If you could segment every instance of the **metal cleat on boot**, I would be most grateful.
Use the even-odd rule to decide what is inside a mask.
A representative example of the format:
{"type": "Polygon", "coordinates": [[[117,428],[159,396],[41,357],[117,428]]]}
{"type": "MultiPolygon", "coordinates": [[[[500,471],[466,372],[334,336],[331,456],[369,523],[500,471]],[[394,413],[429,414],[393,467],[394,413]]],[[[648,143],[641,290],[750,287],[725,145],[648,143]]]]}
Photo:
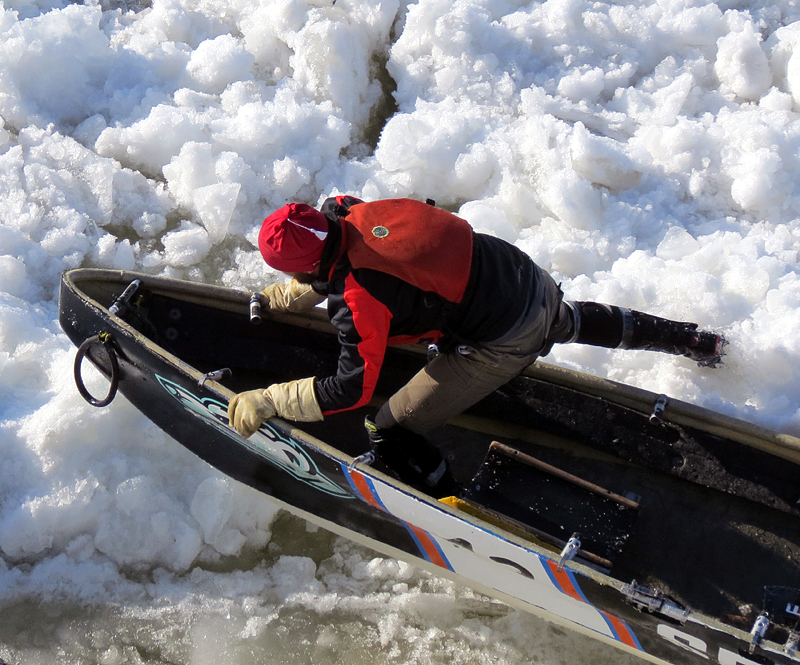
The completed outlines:
{"type": "Polygon", "coordinates": [[[687,343],[683,355],[697,362],[698,366],[715,368],[722,363],[722,358],[725,352],[725,347],[728,343],[724,336],[710,331],[694,331],[687,343]]]}

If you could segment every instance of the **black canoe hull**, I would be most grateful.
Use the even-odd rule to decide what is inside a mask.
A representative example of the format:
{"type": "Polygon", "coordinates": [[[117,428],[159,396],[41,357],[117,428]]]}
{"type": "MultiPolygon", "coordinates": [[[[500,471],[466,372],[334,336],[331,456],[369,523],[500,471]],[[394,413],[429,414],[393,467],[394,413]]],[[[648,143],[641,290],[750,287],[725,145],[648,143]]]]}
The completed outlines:
{"type": "MultiPolygon", "coordinates": [[[[692,598],[684,614],[681,603],[643,610],[642,599],[633,596],[625,574],[638,572],[636,565],[667,569],[664,585],[679,587],[684,555],[681,543],[645,544],[648,493],[629,541],[622,544],[613,575],[588,561],[569,561],[559,570],[560,551],[482,514],[476,516],[422,495],[378,470],[352,463],[367,447],[359,423],[364,413],[336,416],[321,424],[298,426],[273,418],[247,441],[228,426],[226,410],[229,397],[240,389],[334,370],[338,351],[337,339],[321,314],[269,316],[257,327],[248,322],[248,295],[225,289],[117,271],[79,270],[63,275],[59,322],[75,345],[99,333],[108,333],[119,365],[119,390],[145,415],[186,448],[227,475],[271,496],[290,511],[393,557],[401,557],[523,609],[658,663],[800,663],[784,643],[791,640],[791,614],[771,624],[763,640],[751,645],[752,616],[724,616],[724,604],[692,598]],[[140,308],[148,317],[124,321],[107,310],[126,285],[138,277],[147,296],[140,308]],[[234,365],[234,379],[199,383],[204,372],[234,365]]],[[[662,478],[655,494],[676,490],[675,506],[704,496],[723,511],[742,510],[742,518],[771,524],[767,536],[800,552],[800,446],[797,440],[673,401],[666,413],[685,437],[636,449],[632,441],[654,436],[649,418],[658,395],[543,365],[475,407],[451,430],[442,433],[443,449],[453,449],[452,462],[468,476],[479,470],[485,451],[478,447],[474,461],[465,452],[473,438],[527,440],[534,428],[544,443],[525,450],[561,463],[575,458],[584,445],[596,452],[568,469],[593,475],[599,467],[631,473],[633,457],[647,482],[629,476],[629,481],[647,491],[652,478],[662,478]],[[580,439],[580,447],[563,454],[548,440],[580,439]],[[632,434],[618,435],[624,424],[632,434]]],[[[765,564],[755,567],[741,594],[762,611],[763,586],[800,588],[798,561],[780,554],[776,548],[751,553],[765,564]]],[[[415,350],[400,349],[389,354],[378,392],[387,395],[411,376],[424,362],[415,350]]],[[[687,589],[715,572],[713,555],[705,569],[687,572],[687,589]]],[[[89,349],[88,358],[108,375],[111,369],[99,344],[89,349]]],[[[686,524],[686,547],[702,537],[686,524]]],[[[745,541],[733,539],[727,546],[746,547],[745,541]]],[[[688,505],[687,516],[704,507],[688,505]]],[[[658,531],[658,517],[649,531],[658,531]]]]}

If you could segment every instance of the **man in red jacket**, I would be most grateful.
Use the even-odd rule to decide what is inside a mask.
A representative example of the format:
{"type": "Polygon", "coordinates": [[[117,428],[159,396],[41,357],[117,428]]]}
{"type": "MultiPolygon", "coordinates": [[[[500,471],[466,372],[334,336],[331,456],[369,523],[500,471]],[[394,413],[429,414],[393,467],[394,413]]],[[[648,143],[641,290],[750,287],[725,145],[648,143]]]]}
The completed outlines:
{"type": "Polygon", "coordinates": [[[725,339],[714,333],[697,330],[697,324],[671,321],[628,309],[589,302],[566,302],[551,276],[517,248],[497,238],[473,232],[466,220],[428,204],[404,198],[366,203],[348,195],[327,199],[319,211],[304,204],[288,204],[264,220],[258,245],[268,265],[293,276],[291,283],[273,285],[262,293],[271,310],[296,311],[312,307],[327,297],[329,319],[338,330],[341,350],[336,376],[305,378],[235,395],[229,406],[230,423],[246,438],[273,415],[297,421],[313,421],[367,404],[373,395],[387,345],[426,341],[442,350],[405,386],[397,392],[366,424],[376,455],[408,483],[435,493],[447,493],[453,485],[444,460],[422,433],[443,424],[519,374],[538,357],[547,354],[554,343],[582,343],[611,348],[655,350],[689,357],[709,367],[719,363],[725,339]]]}

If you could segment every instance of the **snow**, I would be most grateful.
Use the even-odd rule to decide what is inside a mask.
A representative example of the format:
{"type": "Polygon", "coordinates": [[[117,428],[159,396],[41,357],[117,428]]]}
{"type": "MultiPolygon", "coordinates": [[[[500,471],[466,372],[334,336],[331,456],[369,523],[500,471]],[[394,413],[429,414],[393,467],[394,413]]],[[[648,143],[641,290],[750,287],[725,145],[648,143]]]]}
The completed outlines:
{"type": "MultiPolygon", "coordinates": [[[[278,624],[288,631],[287,603],[317,617],[337,606],[351,618],[313,633],[315,654],[346,653],[347,621],[367,623],[378,613],[373,644],[399,662],[466,661],[471,648],[487,659],[526,662],[522,619],[486,619],[476,627],[458,604],[469,593],[380,559],[368,570],[369,555],[340,540],[325,543],[328,558],[275,554],[269,567],[259,553],[286,545],[271,533],[277,509],[264,498],[218,474],[175,444],[120,397],[108,409],[93,409],[80,399],[70,377],[74,350],[57,325],[57,289],[62,270],[83,266],[138,270],[252,290],[284,277],[266,268],[255,246],[260,219],[290,200],[317,204],[330,195],[431,198],[469,220],[476,229],[516,243],[560,282],[568,298],[609,302],[722,330],[730,341],[728,360],[720,370],[699,369],[686,358],[574,346],[557,347],[547,360],[643,387],[799,436],[800,280],[797,269],[800,232],[800,11],[792,1],[645,0],[622,4],[581,0],[203,0],[116,1],[7,0],[0,4],[0,460],[0,607],[23,607],[32,598],[91,604],[123,603],[119,618],[99,621],[109,631],[129,636],[137,621],[161,628],[174,619],[163,599],[173,601],[182,631],[164,657],[193,663],[242,648],[242,635],[265,636],[278,624]],[[420,611],[445,603],[457,646],[441,647],[442,633],[417,631],[420,611]],[[224,631],[215,619],[223,609],[236,618],[224,631]]],[[[52,619],[62,632],[58,647],[41,647],[0,629],[0,659],[46,663],[75,636],[91,645],[64,658],[137,663],[125,642],[81,633],[68,619],[52,619]]],[[[547,662],[560,662],[554,638],[538,627],[547,662]]],[[[102,393],[105,379],[87,370],[89,388],[102,393]]],[[[286,648],[268,640],[264,649],[274,655],[286,648]]]]}

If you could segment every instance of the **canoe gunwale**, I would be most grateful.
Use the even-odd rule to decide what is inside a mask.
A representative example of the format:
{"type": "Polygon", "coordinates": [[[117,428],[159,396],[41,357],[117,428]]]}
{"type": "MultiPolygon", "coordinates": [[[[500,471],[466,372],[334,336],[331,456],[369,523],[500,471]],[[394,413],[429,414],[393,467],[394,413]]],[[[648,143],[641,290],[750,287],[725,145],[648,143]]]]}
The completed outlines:
{"type": "MultiPolygon", "coordinates": [[[[660,417],[663,421],[699,429],[730,439],[800,465],[800,438],[787,433],[779,433],[751,422],[670,397],[667,405],[660,417]]],[[[117,281],[121,284],[128,284],[134,279],[142,280],[143,285],[154,291],[179,296],[189,302],[217,307],[229,311],[246,313],[249,306],[250,293],[219,286],[184,281],[166,277],[103,269],[84,268],[67,271],[63,279],[74,291],[80,291],[80,281],[117,281]]],[[[662,395],[640,388],[566,368],[539,360],[524,371],[523,375],[607,400],[647,415],[652,413],[662,395]]],[[[317,308],[307,313],[263,313],[274,320],[301,327],[335,334],[336,330],[329,322],[323,310],[317,308]]],[[[219,383],[209,381],[208,385],[227,399],[234,394],[219,383]]],[[[422,356],[427,352],[418,345],[405,345],[396,348],[422,356]]],[[[140,334],[120,318],[114,316],[112,320],[131,335],[140,334]]],[[[172,359],[193,377],[195,370],[175,356],[167,353],[167,358],[172,359]]],[[[106,312],[106,308],[84,293],[84,297],[96,307],[106,312]]],[[[143,336],[149,346],[161,354],[166,352],[143,336]]],[[[725,371],[724,365],[715,371],[725,371]]]]}

